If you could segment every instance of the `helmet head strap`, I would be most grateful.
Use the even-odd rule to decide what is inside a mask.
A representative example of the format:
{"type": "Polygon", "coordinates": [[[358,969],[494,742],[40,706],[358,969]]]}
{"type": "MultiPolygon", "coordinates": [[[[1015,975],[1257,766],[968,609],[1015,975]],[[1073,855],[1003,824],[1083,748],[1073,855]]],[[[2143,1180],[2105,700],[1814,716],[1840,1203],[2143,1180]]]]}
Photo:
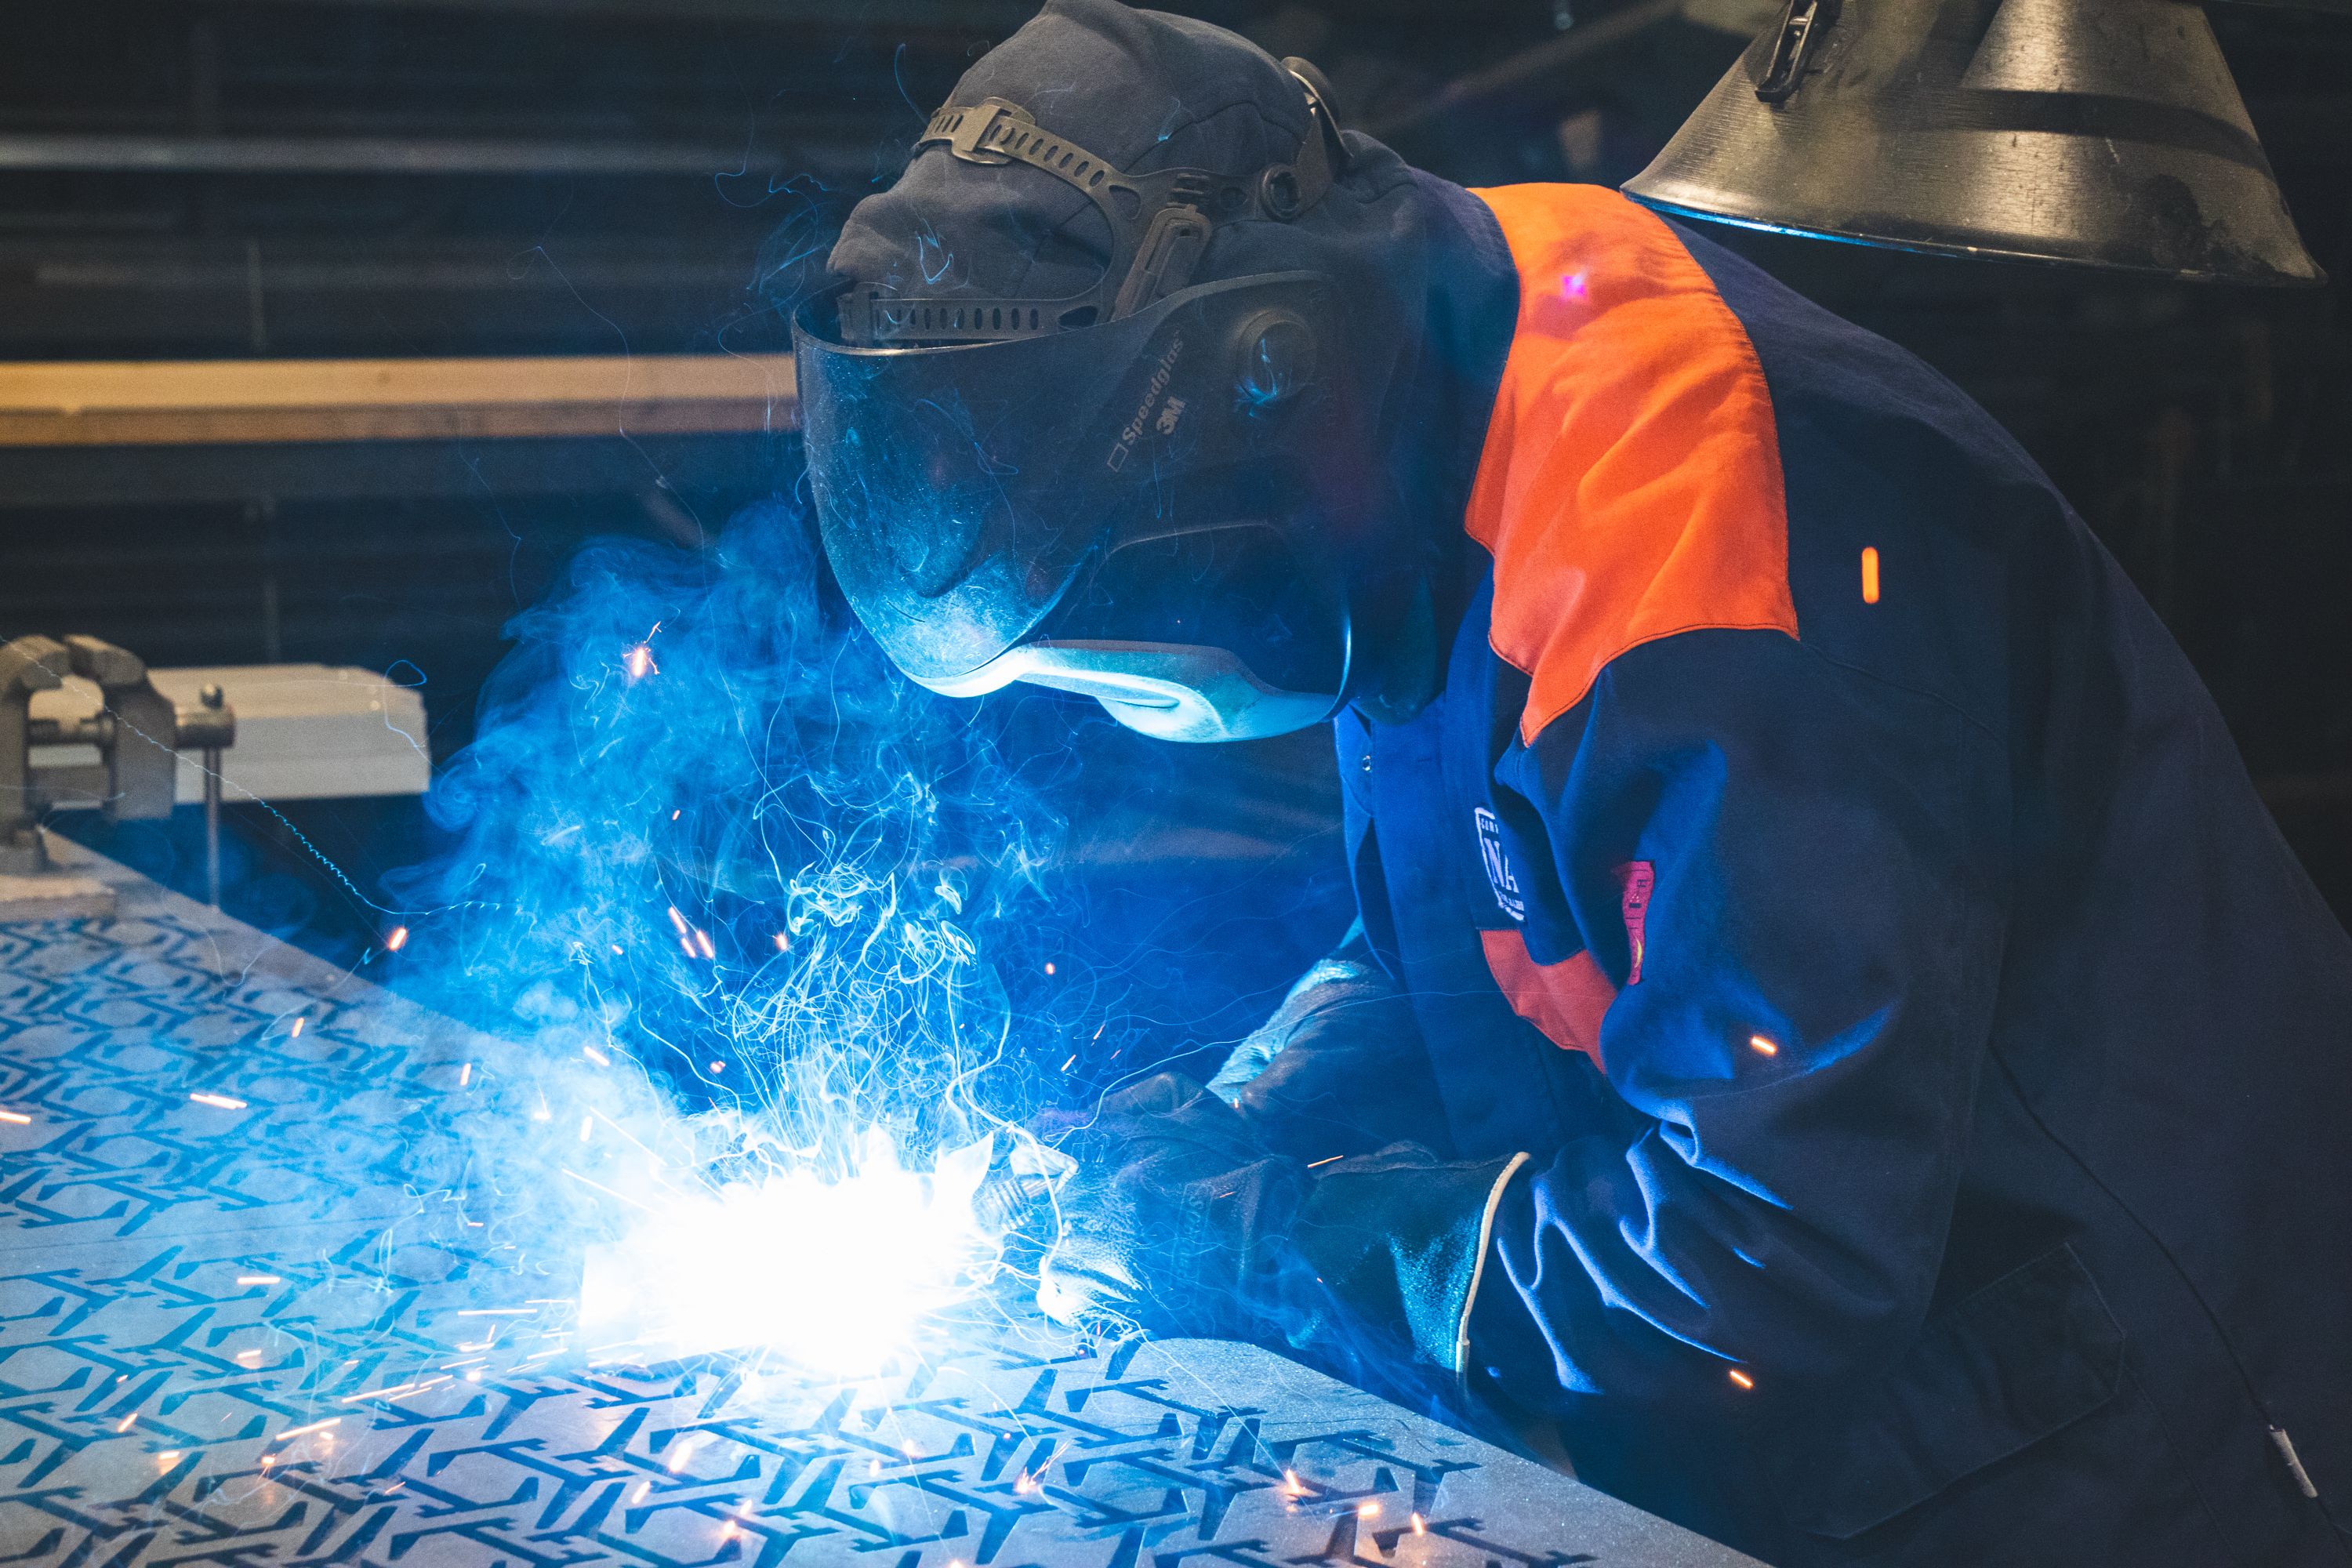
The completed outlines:
{"type": "Polygon", "coordinates": [[[1189,167],[1129,174],[1071,141],[1043,129],[1024,107],[994,97],[975,105],[943,107],[932,116],[915,148],[941,144],[959,161],[985,165],[1028,164],[1068,184],[1092,201],[1109,224],[1113,247],[1102,278],[1094,288],[1062,299],[982,300],[968,295],[899,295],[872,284],[852,289],[839,301],[843,340],[866,347],[903,343],[978,343],[1015,341],[1123,319],[1188,285],[1216,226],[1246,218],[1292,222],[1319,203],[1345,165],[1346,152],[1319,79],[1285,61],[1305,92],[1312,122],[1294,158],[1239,177],[1189,167]]]}

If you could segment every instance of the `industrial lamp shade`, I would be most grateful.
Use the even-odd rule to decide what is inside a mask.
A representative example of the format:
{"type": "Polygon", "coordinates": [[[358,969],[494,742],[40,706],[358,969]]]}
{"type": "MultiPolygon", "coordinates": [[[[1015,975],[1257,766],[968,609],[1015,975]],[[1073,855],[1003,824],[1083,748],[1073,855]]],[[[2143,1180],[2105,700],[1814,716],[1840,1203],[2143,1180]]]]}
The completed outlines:
{"type": "Polygon", "coordinates": [[[2201,7],[2184,0],[1793,0],[1778,22],[1756,41],[1626,193],[1664,210],[1777,230],[1908,249],[2046,260],[2211,280],[2271,284],[2318,283],[2325,278],[2301,243],[2201,7]]]}

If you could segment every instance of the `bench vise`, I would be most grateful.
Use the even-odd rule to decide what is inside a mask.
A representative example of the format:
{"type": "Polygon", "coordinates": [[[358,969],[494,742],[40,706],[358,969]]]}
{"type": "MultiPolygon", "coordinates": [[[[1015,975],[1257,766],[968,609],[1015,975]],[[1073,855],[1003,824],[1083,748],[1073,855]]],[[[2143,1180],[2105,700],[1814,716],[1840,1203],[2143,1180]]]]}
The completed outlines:
{"type": "MultiPolygon", "coordinates": [[[[53,865],[39,823],[47,811],[63,803],[97,804],[110,821],[167,818],[173,811],[178,752],[203,751],[216,780],[218,753],[235,743],[236,718],[217,687],[206,688],[194,708],[183,708],[157,690],[142,658],[91,636],[22,636],[0,646],[0,877],[37,903],[53,903],[64,889],[18,887],[64,875],[53,865]],[[95,715],[65,720],[34,718],[29,710],[34,692],[58,689],[71,675],[97,684],[102,701],[95,715]],[[38,763],[35,749],[62,746],[95,749],[98,762],[38,763]]],[[[207,790],[208,820],[216,820],[215,792],[207,790]]]]}

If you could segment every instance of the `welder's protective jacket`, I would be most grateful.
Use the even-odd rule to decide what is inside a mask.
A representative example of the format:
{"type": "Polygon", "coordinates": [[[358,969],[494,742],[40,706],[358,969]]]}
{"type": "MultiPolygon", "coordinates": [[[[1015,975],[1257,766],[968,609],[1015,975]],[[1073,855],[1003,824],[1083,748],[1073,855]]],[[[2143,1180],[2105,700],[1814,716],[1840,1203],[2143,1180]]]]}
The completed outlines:
{"type": "Polygon", "coordinates": [[[2352,947],[2276,834],[2206,692],[2155,616],[2025,454],[1961,394],[1904,353],[1815,309],[1728,254],[1607,191],[1530,185],[1480,193],[1471,225],[1520,295],[1465,510],[1454,634],[1439,698],[1408,722],[1339,721],[1347,842],[1370,951],[1409,994],[1443,1111],[1425,1142],[1462,1162],[1530,1157],[1463,1229],[1492,1236],[1472,1318],[1470,1376],[1561,1426],[1587,1478],[1779,1563],[2343,1563],[2352,1472],[2352,947]]]}

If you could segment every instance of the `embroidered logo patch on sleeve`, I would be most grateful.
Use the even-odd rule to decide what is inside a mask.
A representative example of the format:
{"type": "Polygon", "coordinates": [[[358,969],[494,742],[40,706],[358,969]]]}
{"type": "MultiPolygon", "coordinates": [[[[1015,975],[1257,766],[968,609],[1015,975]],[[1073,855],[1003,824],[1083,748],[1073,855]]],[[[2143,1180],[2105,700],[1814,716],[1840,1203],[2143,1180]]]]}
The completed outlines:
{"type": "Polygon", "coordinates": [[[1525,903],[1502,841],[1498,820],[1490,809],[1481,806],[1475,808],[1474,816],[1483,864],[1498,907],[1513,922],[1525,922],[1525,903]]]}

